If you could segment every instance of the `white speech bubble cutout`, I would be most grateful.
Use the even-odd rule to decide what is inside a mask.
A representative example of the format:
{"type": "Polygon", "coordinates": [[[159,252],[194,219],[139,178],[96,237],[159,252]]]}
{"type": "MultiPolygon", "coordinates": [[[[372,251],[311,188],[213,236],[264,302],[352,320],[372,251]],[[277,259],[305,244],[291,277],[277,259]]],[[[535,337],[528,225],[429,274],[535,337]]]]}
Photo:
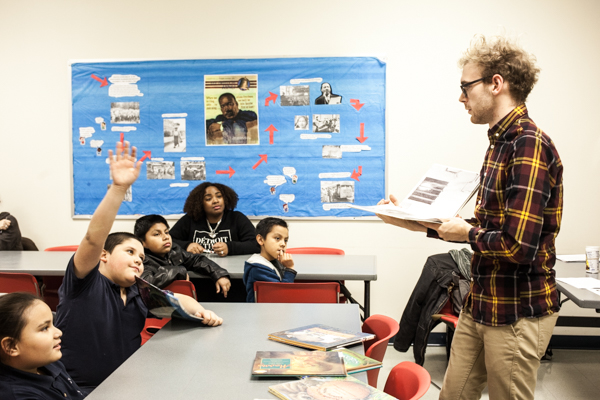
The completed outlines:
{"type": "Polygon", "coordinates": [[[87,138],[91,137],[94,132],[95,134],[95,130],[94,127],[80,127],[79,130],[79,136],[82,137],[87,138]]]}
{"type": "Polygon", "coordinates": [[[293,167],[284,167],[283,170],[283,174],[291,178],[292,176],[296,174],[296,169],[293,167]]]}
{"type": "Polygon", "coordinates": [[[90,147],[97,148],[101,147],[104,143],[104,141],[102,140],[91,140],[90,143],[90,147]]]}
{"type": "Polygon", "coordinates": [[[96,117],[95,120],[95,122],[99,124],[105,121],[104,120],[102,117],[96,117]]]}
{"type": "Polygon", "coordinates": [[[270,186],[275,187],[285,184],[287,181],[284,175],[270,175],[265,178],[267,179],[263,181],[270,186]]]}
{"type": "Polygon", "coordinates": [[[295,199],[295,195],[293,194],[280,194],[279,199],[285,203],[292,203],[295,199]]]}

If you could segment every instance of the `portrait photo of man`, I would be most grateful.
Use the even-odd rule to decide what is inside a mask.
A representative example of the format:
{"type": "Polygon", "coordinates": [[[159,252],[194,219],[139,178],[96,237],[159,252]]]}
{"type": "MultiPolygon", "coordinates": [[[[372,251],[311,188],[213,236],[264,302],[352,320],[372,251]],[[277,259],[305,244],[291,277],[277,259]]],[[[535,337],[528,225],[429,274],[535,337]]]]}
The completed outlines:
{"type": "Polygon", "coordinates": [[[215,118],[207,121],[207,128],[208,144],[258,144],[258,135],[257,114],[253,111],[240,110],[238,102],[235,96],[231,93],[224,93],[217,99],[222,113],[215,118]],[[219,136],[222,136],[222,143],[220,139],[219,136]]]}
{"type": "Polygon", "coordinates": [[[317,97],[314,104],[318,105],[341,104],[342,102],[342,95],[332,94],[332,89],[330,83],[324,82],[321,86],[321,96],[317,97]]]}

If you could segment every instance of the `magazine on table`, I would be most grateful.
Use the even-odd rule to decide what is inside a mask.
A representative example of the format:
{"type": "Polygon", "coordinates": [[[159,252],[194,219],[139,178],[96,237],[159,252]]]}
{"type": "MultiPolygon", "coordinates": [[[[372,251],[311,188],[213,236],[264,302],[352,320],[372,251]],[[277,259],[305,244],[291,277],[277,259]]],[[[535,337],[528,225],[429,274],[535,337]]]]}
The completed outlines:
{"type": "Polygon", "coordinates": [[[169,291],[162,290],[141,278],[136,277],[136,281],[142,300],[152,314],[160,318],[170,318],[174,317],[194,321],[203,321],[203,319],[187,312],[181,305],[178,299],[169,291]]]}
{"type": "Polygon", "coordinates": [[[340,348],[331,351],[334,352],[338,352],[342,355],[346,369],[348,374],[353,374],[369,370],[378,368],[382,368],[382,362],[376,360],[366,356],[357,353],[345,348],[340,348]]]}
{"type": "Polygon", "coordinates": [[[309,400],[338,399],[384,400],[391,400],[395,398],[351,376],[344,377],[346,378],[326,377],[309,377],[272,386],[269,387],[269,392],[278,398],[284,400],[294,400],[298,399],[309,400]]]}
{"type": "Polygon", "coordinates": [[[307,326],[301,327],[273,333],[268,335],[268,339],[300,347],[325,351],[344,346],[355,344],[375,338],[375,335],[361,332],[352,332],[320,324],[315,324],[307,326]]]}
{"type": "Polygon", "coordinates": [[[284,351],[257,351],[252,370],[252,376],[259,376],[269,377],[280,376],[346,376],[346,370],[343,357],[340,353],[317,351],[296,351],[292,352],[284,351]]]}
{"type": "Polygon", "coordinates": [[[352,204],[348,207],[379,214],[385,215],[401,219],[437,223],[442,223],[441,219],[455,217],[460,210],[464,207],[477,191],[479,187],[479,173],[464,170],[440,165],[435,163],[398,207],[392,204],[369,206],[361,206],[352,204]]]}

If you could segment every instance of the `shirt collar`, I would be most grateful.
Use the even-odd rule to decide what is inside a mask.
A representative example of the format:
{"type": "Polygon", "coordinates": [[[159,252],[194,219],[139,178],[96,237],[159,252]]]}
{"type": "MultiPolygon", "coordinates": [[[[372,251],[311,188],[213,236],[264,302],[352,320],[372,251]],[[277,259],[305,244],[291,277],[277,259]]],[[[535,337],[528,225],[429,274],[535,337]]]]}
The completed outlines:
{"type": "Polygon", "coordinates": [[[20,379],[28,380],[28,381],[45,387],[50,388],[60,373],[60,369],[56,366],[53,363],[41,368],[45,373],[45,375],[34,374],[16,369],[2,363],[0,363],[0,370],[4,375],[16,377],[20,379]]]}
{"type": "Polygon", "coordinates": [[[488,131],[488,137],[491,143],[494,143],[499,138],[514,124],[516,120],[522,117],[527,115],[528,111],[526,105],[523,103],[515,108],[490,129],[488,131]]]}

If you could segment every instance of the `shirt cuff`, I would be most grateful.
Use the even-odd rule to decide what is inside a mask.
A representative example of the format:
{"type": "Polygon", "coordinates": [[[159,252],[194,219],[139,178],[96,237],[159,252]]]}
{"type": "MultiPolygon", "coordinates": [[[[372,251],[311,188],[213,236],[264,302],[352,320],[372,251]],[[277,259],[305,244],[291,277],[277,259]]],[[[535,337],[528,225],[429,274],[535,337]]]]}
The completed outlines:
{"type": "Polygon", "coordinates": [[[479,236],[482,232],[482,228],[478,227],[474,227],[470,229],[468,235],[468,240],[471,245],[473,245],[476,243],[479,236]]]}

